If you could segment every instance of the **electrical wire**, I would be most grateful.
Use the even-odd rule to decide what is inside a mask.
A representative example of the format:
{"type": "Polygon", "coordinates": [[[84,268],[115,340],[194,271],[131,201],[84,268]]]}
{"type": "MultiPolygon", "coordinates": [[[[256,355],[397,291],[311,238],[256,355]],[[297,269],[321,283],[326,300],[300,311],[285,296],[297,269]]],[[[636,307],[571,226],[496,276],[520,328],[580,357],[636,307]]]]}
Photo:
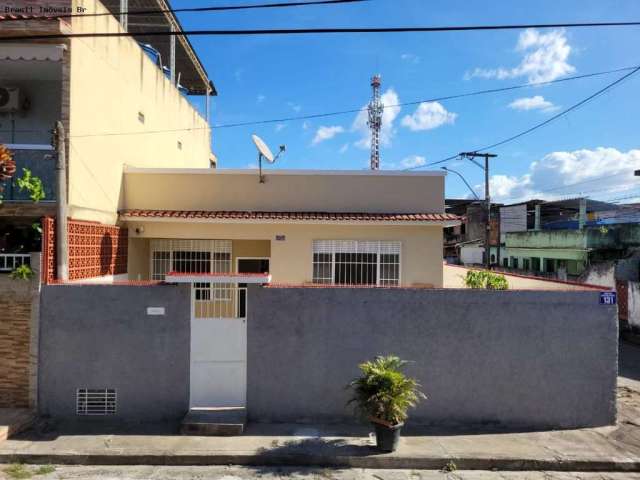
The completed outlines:
{"type": "MultiPolygon", "coordinates": [[[[470,151],[478,152],[495,148],[511,142],[536,130],[566,115],[601,95],[613,88],[640,71],[640,66],[634,68],[632,71],[624,75],[582,100],[544,121],[539,123],[528,129],[498,142],[470,151]]],[[[461,156],[459,154],[455,154],[441,160],[415,167],[406,168],[405,170],[415,170],[448,162],[461,156]]]]}
{"type": "MultiPolygon", "coordinates": [[[[131,135],[136,135],[166,133],[171,133],[185,131],[192,131],[213,129],[213,130],[280,123],[308,120],[358,113],[366,111],[368,107],[329,112],[252,121],[213,125],[209,127],[159,130],[136,132],[118,132],[77,135],[72,135],[71,138],[78,138],[98,136],[131,135]]],[[[600,76],[637,69],[640,65],[590,73],[541,82],[534,82],[492,89],[488,89],[413,101],[384,106],[384,108],[393,108],[417,105],[431,102],[452,100],[461,98],[484,95],[549,85],[587,78],[600,76]]]]}
{"type": "Polygon", "coordinates": [[[32,40],[78,38],[110,38],[144,36],[245,36],[268,35],[295,35],[318,34],[356,34],[379,33],[423,33],[446,32],[516,30],[534,28],[538,29],[557,28],[583,28],[640,26],[640,21],[632,22],[596,22],[574,23],[524,24],[498,25],[454,26],[430,27],[376,27],[318,28],[278,29],[198,30],[164,31],[110,32],[102,32],[32,35],[23,35],[0,38],[0,42],[13,42],[17,40],[32,40]]]}
{"type": "Polygon", "coordinates": [[[314,0],[305,2],[301,1],[295,2],[283,2],[248,5],[237,5],[217,6],[168,9],[148,9],[128,11],[119,11],[100,13],[79,13],[45,16],[23,18],[19,16],[8,16],[0,20],[0,23],[14,21],[38,21],[54,19],[61,19],[84,18],[108,16],[118,16],[124,14],[129,16],[144,15],[160,15],[168,13],[195,13],[243,10],[260,9],[281,8],[322,5],[332,5],[368,2],[372,0],[314,0]]]}

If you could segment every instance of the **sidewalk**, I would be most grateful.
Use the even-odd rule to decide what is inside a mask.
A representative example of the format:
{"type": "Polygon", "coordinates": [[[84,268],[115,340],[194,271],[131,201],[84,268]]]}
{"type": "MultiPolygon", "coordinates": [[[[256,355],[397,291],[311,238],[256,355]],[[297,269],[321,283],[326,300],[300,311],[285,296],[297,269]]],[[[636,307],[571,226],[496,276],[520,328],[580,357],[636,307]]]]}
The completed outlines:
{"type": "Polygon", "coordinates": [[[590,429],[546,432],[469,434],[452,432],[437,434],[432,431],[414,431],[405,435],[397,452],[390,454],[379,454],[373,448],[373,438],[368,435],[370,429],[349,426],[249,425],[245,435],[237,437],[188,437],[151,432],[146,436],[127,432],[94,434],[60,433],[55,432],[39,434],[29,432],[0,444],[0,462],[101,465],[261,465],[375,468],[392,469],[440,469],[452,461],[458,469],[474,470],[478,469],[572,471],[640,471],[640,422],[640,396],[640,392],[621,386],[619,390],[620,423],[615,426],[590,429]]]}
{"type": "Polygon", "coordinates": [[[196,437],[176,435],[177,425],[156,426],[140,435],[140,427],[128,430],[92,432],[67,430],[49,431],[36,428],[0,443],[0,463],[16,462],[50,464],[113,465],[224,465],[350,467],[377,469],[440,469],[452,461],[459,470],[515,470],[640,472],[640,348],[627,344],[621,349],[621,372],[618,389],[618,424],[614,426],[576,430],[516,433],[443,431],[437,432],[432,429],[409,431],[404,434],[398,451],[390,454],[380,454],[373,448],[374,440],[368,427],[341,426],[249,425],[244,435],[236,437],[196,437]]]}

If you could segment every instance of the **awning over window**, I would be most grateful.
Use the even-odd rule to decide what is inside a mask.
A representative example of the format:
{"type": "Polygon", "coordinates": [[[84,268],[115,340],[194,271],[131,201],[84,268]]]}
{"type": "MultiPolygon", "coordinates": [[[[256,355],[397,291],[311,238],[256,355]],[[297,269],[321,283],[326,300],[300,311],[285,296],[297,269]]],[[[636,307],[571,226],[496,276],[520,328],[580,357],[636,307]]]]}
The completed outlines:
{"type": "Polygon", "coordinates": [[[57,62],[62,60],[64,51],[67,47],[63,45],[23,44],[3,44],[0,48],[0,60],[27,61],[53,61],[57,62]]]}

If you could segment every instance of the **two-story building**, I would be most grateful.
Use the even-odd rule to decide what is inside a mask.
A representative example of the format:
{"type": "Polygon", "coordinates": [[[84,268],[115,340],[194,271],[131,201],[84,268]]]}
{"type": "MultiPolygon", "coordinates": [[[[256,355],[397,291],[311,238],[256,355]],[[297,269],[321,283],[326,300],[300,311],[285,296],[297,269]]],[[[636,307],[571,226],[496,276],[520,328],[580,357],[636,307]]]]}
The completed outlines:
{"type": "Polygon", "coordinates": [[[110,38],[69,38],[41,41],[10,41],[10,36],[125,31],[180,31],[180,23],[164,0],[129,0],[126,4],[129,15],[119,13],[122,2],[111,0],[52,0],[40,2],[32,9],[34,2],[12,0],[2,5],[12,12],[0,17],[0,139],[13,153],[18,168],[12,182],[6,182],[0,213],[0,271],[9,271],[27,259],[26,254],[39,248],[38,232],[31,227],[42,216],[56,216],[56,153],[52,145],[52,129],[61,120],[66,136],[66,196],[67,212],[70,219],[112,226],[118,222],[117,211],[122,205],[122,174],[124,165],[140,167],[210,168],[212,160],[209,122],[209,99],[216,91],[205,69],[186,37],[178,36],[167,37],[145,36],[110,38]],[[27,168],[44,182],[45,198],[36,205],[29,200],[27,192],[21,192],[15,182],[27,168]],[[163,14],[135,14],[136,10],[163,9],[163,14]],[[65,17],[64,12],[81,12],[84,16],[65,17]],[[62,12],[61,18],[50,18],[62,12]]]}

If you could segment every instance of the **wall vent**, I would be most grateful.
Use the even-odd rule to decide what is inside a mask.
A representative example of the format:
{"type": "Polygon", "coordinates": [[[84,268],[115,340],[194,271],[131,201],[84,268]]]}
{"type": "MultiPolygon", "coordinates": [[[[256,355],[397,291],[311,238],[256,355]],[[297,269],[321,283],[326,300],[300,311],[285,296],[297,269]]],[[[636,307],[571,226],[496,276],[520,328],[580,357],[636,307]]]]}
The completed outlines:
{"type": "Polygon", "coordinates": [[[115,389],[91,389],[83,388],[77,390],[76,405],[77,415],[88,416],[99,416],[114,415],[116,411],[117,398],[115,389]]]}

